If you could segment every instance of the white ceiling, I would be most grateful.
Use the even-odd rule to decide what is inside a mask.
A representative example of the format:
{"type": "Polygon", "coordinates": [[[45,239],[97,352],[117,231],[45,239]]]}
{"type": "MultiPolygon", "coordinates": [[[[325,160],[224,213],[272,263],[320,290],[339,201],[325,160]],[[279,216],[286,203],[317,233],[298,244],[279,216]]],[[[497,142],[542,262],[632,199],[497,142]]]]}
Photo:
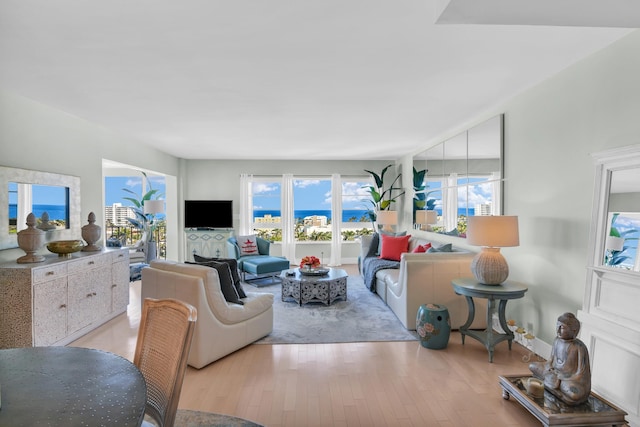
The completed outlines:
{"type": "MultiPolygon", "coordinates": [[[[447,8],[438,0],[335,0],[313,1],[287,0],[186,0],[176,1],[126,0],[95,1],[79,0],[0,0],[0,87],[100,125],[179,157],[191,159],[393,159],[429,144],[461,124],[474,121],[486,111],[629,33],[625,28],[579,28],[575,22],[557,23],[568,27],[493,25],[436,25],[437,11],[446,11],[448,22],[456,22],[456,14],[475,1],[455,0],[456,10],[447,8]]],[[[557,16],[556,0],[535,0],[552,7],[532,14],[535,18],[557,16]]],[[[570,18],[594,11],[586,5],[605,4],[604,0],[582,0],[570,18]]],[[[491,0],[483,10],[504,16],[505,1],[491,0]]],[[[621,26],[629,25],[629,14],[640,15],[637,10],[606,15],[623,19],[621,26]]],[[[510,19],[520,22],[516,12],[510,19]]]]}

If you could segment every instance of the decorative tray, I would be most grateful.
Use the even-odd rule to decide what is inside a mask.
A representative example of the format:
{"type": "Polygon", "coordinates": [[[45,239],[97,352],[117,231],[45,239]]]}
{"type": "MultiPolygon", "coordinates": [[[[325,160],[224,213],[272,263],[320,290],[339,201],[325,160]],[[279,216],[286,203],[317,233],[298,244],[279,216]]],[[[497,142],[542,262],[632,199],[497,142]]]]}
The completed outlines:
{"type": "Polygon", "coordinates": [[[304,268],[299,268],[300,273],[303,275],[316,276],[320,276],[325,275],[329,273],[329,269],[327,268],[314,268],[310,269],[304,268]]]}

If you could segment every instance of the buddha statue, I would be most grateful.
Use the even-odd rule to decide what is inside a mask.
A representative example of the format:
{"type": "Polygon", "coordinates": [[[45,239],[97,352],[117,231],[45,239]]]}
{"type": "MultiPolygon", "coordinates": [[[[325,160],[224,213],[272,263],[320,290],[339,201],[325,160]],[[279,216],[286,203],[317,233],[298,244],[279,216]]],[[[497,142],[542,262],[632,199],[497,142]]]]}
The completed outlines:
{"type": "Polygon", "coordinates": [[[535,377],[541,379],[544,383],[545,389],[566,404],[574,406],[585,402],[589,398],[591,387],[591,376],[588,350],[585,344],[577,337],[580,327],[580,321],[571,313],[565,313],[557,319],[557,336],[553,344],[550,360],[543,362],[534,362],[530,364],[529,368],[535,377]]]}

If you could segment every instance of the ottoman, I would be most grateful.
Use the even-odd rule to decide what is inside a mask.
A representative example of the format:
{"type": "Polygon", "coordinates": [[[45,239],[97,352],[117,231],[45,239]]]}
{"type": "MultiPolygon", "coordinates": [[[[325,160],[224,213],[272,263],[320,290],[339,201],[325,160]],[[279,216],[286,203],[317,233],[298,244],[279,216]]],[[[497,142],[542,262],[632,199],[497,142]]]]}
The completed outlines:
{"type": "Polygon", "coordinates": [[[256,276],[256,277],[248,280],[252,280],[258,279],[265,275],[271,275],[272,279],[272,284],[275,283],[275,279],[281,271],[286,270],[290,268],[290,263],[286,258],[267,256],[257,256],[242,260],[242,266],[243,280],[248,281],[246,278],[246,273],[256,276]]]}

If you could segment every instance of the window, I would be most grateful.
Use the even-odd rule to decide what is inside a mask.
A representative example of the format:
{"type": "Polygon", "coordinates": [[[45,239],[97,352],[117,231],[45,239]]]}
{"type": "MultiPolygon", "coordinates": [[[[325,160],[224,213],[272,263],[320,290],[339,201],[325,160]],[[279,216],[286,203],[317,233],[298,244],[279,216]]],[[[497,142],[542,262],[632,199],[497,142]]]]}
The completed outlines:
{"type": "Polygon", "coordinates": [[[497,215],[495,203],[499,191],[500,181],[493,179],[492,175],[474,176],[459,178],[454,175],[446,179],[427,178],[428,192],[427,200],[435,200],[435,209],[438,213],[438,224],[431,226],[432,231],[452,234],[456,233],[461,236],[466,236],[467,218],[474,215],[497,215]],[[443,222],[443,217],[447,218],[447,222],[443,222]]]}
{"type": "Polygon", "coordinates": [[[373,234],[373,227],[372,220],[368,213],[371,208],[369,201],[371,197],[368,190],[364,187],[371,185],[371,180],[366,178],[342,178],[342,203],[341,226],[342,241],[354,241],[357,236],[373,234]]]}
{"type": "Polygon", "coordinates": [[[281,181],[270,178],[264,179],[258,178],[254,178],[252,185],[252,208],[253,228],[257,235],[271,241],[282,241],[281,191],[281,181]]]}
{"type": "MultiPolygon", "coordinates": [[[[341,199],[341,209],[334,212],[332,181],[330,177],[296,177],[292,180],[294,237],[296,242],[323,241],[331,242],[333,237],[332,226],[334,219],[340,218],[341,241],[352,241],[359,235],[372,233],[372,223],[366,212],[370,207],[367,201],[370,197],[365,186],[370,185],[369,177],[342,178],[341,199]]],[[[281,208],[283,188],[281,179],[273,177],[252,177],[251,200],[253,222],[252,227],[256,234],[271,241],[282,241],[282,227],[285,222],[281,208]]]]}
{"type": "Polygon", "coordinates": [[[293,180],[293,197],[295,225],[295,231],[294,235],[296,241],[331,241],[332,237],[331,225],[333,216],[331,198],[332,196],[330,179],[304,178],[297,178],[293,180]]]}

